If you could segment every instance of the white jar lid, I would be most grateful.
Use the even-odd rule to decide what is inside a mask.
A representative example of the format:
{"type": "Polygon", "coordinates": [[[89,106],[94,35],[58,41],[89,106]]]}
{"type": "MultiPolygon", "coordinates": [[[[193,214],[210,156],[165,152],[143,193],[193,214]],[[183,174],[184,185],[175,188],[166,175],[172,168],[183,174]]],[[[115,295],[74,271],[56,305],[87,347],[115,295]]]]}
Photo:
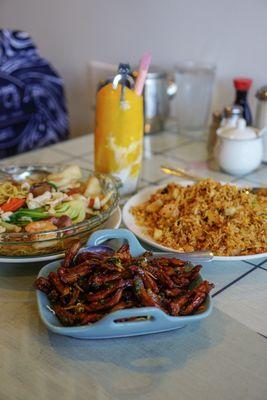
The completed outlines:
{"type": "Polygon", "coordinates": [[[239,118],[237,122],[235,127],[227,126],[221,128],[217,130],[217,135],[229,139],[244,140],[256,138],[258,135],[257,130],[246,125],[246,120],[242,118],[239,118]]]}

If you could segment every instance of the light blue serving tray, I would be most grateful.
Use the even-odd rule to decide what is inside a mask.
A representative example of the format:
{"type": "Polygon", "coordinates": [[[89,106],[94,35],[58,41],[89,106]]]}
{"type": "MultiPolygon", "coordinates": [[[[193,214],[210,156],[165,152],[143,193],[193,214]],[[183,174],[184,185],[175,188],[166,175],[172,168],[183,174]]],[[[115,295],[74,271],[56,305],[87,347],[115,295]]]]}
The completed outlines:
{"type": "MultiPolygon", "coordinates": [[[[209,295],[204,303],[205,311],[195,315],[173,317],[154,307],[146,307],[126,309],[116,311],[107,315],[100,320],[92,324],[88,325],[72,327],[63,327],[57,317],[46,307],[50,305],[46,295],[42,291],[36,290],[39,313],[42,321],[49,330],[55,333],[81,339],[98,339],[124,337],[149,334],[173,330],[185,327],[187,325],[201,320],[209,316],[212,310],[212,300],[209,295]],[[144,320],[144,319],[129,322],[115,322],[119,319],[131,318],[132,317],[150,317],[144,320]]],[[[129,244],[131,254],[135,257],[141,255],[146,251],[141,245],[133,233],[126,229],[109,230],[100,230],[93,233],[87,242],[87,246],[91,246],[98,245],[109,239],[116,239],[127,240],[129,244]]],[[[38,277],[47,277],[49,272],[57,270],[62,261],[55,261],[44,266],[39,272],[38,277]]],[[[165,256],[164,253],[152,253],[156,256],[165,256]]],[[[179,254],[173,253],[173,257],[179,258],[179,254]]],[[[200,275],[199,282],[203,281],[200,275]]],[[[188,261],[191,261],[189,256],[188,261]]]]}

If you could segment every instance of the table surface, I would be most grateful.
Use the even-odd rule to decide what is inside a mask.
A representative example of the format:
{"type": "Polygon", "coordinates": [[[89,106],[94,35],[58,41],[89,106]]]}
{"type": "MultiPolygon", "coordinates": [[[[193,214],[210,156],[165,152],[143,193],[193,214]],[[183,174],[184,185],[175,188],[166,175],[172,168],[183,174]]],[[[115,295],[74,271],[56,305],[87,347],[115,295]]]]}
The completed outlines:
{"type": "MultiPolygon", "coordinates": [[[[0,399],[91,399],[162,399],[164,395],[168,399],[238,399],[267,399],[267,310],[267,260],[263,258],[249,262],[214,262],[204,265],[202,276],[215,283],[214,298],[214,310],[211,316],[200,323],[174,332],[131,338],[95,341],[86,341],[62,337],[49,332],[43,325],[38,316],[33,285],[38,269],[38,265],[0,265],[0,298],[1,306],[0,347],[1,351],[0,372],[0,399]]],[[[144,157],[140,188],[168,181],[158,168],[163,164],[182,167],[199,175],[227,182],[235,182],[255,186],[267,186],[267,166],[263,165],[251,174],[237,178],[219,171],[207,154],[205,140],[179,136],[171,124],[166,131],[153,136],[145,137],[144,157]]],[[[6,164],[51,163],[59,162],[76,163],[86,169],[93,169],[93,135],[86,136],[1,161],[6,164]]],[[[128,199],[123,197],[121,205],[128,199]]]]}

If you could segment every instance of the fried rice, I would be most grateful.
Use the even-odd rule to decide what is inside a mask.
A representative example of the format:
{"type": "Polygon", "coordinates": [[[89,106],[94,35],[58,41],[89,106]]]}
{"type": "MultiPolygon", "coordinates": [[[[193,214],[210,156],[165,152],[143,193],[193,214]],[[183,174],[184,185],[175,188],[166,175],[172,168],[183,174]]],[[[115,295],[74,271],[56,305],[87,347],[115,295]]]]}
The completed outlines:
{"type": "Polygon", "coordinates": [[[167,247],[183,252],[202,250],[209,250],[219,256],[231,256],[257,254],[267,252],[267,197],[255,194],[247,189],[228,184],[221,184],[210,179],[206,179],[195,184],[184,187],[176,183],[170,183],[166,187],[158,189],[145,203],[132,207],[131,212],[134,216],[137,224],[145,229],[146,233],[159,243],[167,247]]]}

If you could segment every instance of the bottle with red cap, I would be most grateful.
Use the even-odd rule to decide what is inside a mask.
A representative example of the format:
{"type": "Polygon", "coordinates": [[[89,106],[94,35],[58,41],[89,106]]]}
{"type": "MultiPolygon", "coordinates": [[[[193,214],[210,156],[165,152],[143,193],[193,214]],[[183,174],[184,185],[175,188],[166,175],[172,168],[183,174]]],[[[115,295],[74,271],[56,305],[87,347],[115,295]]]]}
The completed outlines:
{"type": "Polygon", "coordinates": [[[242,106],[243,110],[243,117],[246,121],[248,125],[252,126],[252,116],[250,108],[248,102],[247,98],[248,92],[252,84],[252,79],[238,77],[233,80],[234,86],[236,90],[236,98],[234,104],[242,106]]]}

